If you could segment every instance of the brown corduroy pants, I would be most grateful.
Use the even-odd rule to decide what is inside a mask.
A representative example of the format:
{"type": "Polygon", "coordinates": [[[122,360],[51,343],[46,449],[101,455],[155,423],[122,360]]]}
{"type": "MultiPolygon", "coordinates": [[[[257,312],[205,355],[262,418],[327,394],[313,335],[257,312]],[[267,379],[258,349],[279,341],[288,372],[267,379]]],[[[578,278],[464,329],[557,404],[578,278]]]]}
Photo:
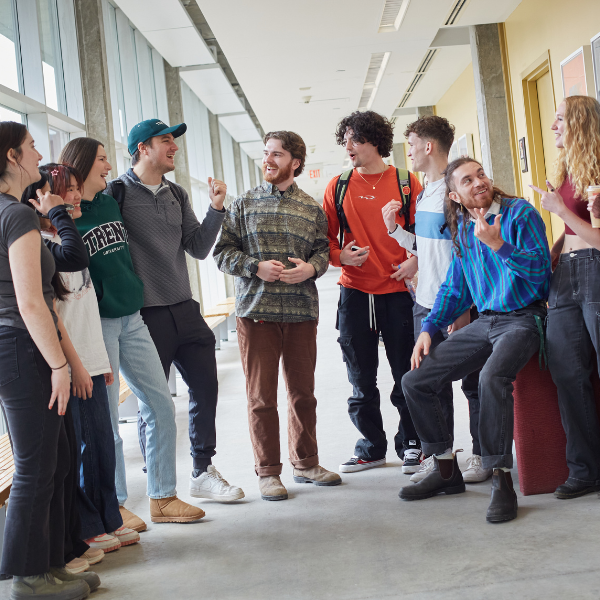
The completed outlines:
{"type": "Polygon", "coordinates": [[[269,322],[256,322],[251,319],[237,317],[237,332],[242,364],[246,379],[249,427],[255,460],[255,470],[258,476],[279,475],[282,470],[277,402],[279,364],[281,359],[288,396],[288,442],[290,461],[295,468],[303,469],[315,466],[319,463],[316,435],[316,399],[314,395],[314,375],[316,363],[316,344],[317,322],[313,320],[295,323],[269,322]]]}

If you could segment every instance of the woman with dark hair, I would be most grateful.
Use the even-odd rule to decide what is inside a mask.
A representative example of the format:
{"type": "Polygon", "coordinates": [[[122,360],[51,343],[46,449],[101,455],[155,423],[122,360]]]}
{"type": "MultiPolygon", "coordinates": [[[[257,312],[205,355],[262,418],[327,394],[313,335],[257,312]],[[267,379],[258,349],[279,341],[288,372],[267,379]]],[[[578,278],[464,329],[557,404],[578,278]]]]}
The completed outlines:
{"type": "MultiPolygon", "coordinates": [[[[103,144],[91,138],[77,138],[67,144],[61,153],[61,162],[74,166],[82,175],[84,186],[81,204],[82,216],[75,222],[90,255],[90,273],[97,296],[105,345],[115,375],[120,369],[127,383],[139,400],[141,414],[147,424],[147,494],[149,499],[152,522],[192,522],[204,517],[204,511],[179,500],[176,495],[176,435],[175,410],[158,353],[140,313],[143,303],[143,283],[135,273],[129,249],[128,238],[116,200],[102,193],[106,187],[106,178],[111,168],[103,144]]],[[[116,489],[125,527],[141,532],[147,527],[143,521],[124,507],[127,495],[123,442],[119,434],[119,379],[115,377],[115,381],[108,389],[109,402],[116,454],[116,489]]]]}
{"type": "Polygon", "coordinates": [[[554,491],[557,498],[570,499],[600,490],[600,423],[596,409],[595,396],[590,378],[593,370],[600,367],[600,328],[598,324],[598,303],[600,299],[600,229],[592,227],[588,210],[588,186],[600,185],[600,103],[593,98],[584,96],[570,96],[559,105],[552,128],[556,137],[555,143],[559,151],[556,164],[556,188],[547,181],[548,192],[531,185],[541,196],[541,206],[564,220],[565,232],[554,246],[553,251],[557,256],[558,262],[553,274],[549,295],[547,329],[549,367],[553,380],[557,387],[560,412],[567,439],[566,457],[569,468],[569,478],[554,491]],[[596,363],[593,357],[593,349],[596,353],[596,363]]]}
{"type": "Polygon", "coordinates": [[[53,309],[54,292],[51,283],[55,268],[53,257],[41,240],[39,221],[32,211],[19,202],[25,188],[39,179],[38,164],[42,157],[36,150],[32,136],[22,124],[0,121],[0,282],[0,396],[11,439],[15,468],[5,529],[1,573],[14,575],[11,596],[13,600],[38,597],[71,600],[87,597],[90,589],[86,582],[64,571],[64,481],[69,466],[69,451],[63,416],[68,402],[70,384],[66,358],[59,341],[58,319],[53,309]]]}

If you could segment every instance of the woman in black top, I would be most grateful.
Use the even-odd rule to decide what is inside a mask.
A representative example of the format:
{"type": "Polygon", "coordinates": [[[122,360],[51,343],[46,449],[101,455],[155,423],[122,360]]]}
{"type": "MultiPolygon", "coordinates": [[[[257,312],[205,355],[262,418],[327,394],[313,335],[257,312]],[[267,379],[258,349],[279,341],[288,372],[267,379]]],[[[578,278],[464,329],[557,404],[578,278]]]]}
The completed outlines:
{"type": "Polygon", "coordinates": [[[1,573],[14,575],[11,598],[81,598],[89,593],[89,586],[82,580],[56,582],[51,571],[64,568],[64,529],[63,484],[69,465],[69,451],[63,419],[70,393],[70,382],[66,359],[60,344],[56,326],[57,319],[52,308],[54,293],[51,282],[55,269],[53,257],[41,240],[38,217],[19,201],[25,188],[39,179],[38,164],[42,157],[35,148],[34,141],[24,125],[12,122],[0,122],[0,399],[6,417],[12,443],[15,468],[5,529],[1,573]]]}

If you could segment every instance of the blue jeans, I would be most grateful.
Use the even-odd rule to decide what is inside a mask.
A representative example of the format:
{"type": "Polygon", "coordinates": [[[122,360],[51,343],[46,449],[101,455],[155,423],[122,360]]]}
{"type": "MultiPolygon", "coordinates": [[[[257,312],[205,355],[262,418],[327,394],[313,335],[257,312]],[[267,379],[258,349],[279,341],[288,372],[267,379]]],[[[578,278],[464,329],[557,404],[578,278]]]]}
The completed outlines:
{"type": "Polygon", "coordinates": [[[78,452],[78,469],[80,486],[83,493],[79,500],[79,512],[81,520],[81,530],[83,539],[88,539],[106,533],[110,533],[122,526],[123,522],[120,514],[115,485],[115,472],[116,468],[115,449],[107,392],[104,375],[92,376],[93,386],[92,397],[84,400],[72,394],[69,403],[72,411],[78,452]]]}
{"type": "Polygon", "coordinates": [[[593,389],[590,379],[593,370],[600,367],[600,252],[594,249],[586,249],[562,254],[551,281],[547,322],[548,358],[551,375],[557,388],[560,413],[567,440],[566,456],[569,469],[568,482],[578,485],[584,484],[595,485],[600,483],[600,426],[593,389]],[[595,349],[597,364],[592,358],[595,349]]]}
{"type": "Polygon", "coordinates": [[[147,494],[150,498],[158,499],[176,496],[176,439],[175,408],[157,351],[139,311],[129,316],[112,319],[101,318],[104,341],[115,376],[115,382],[107,388],[116,455],[116,487],[119,504],[124,505],[127,495],[123,442],[119,434],[119,370],[139,402],[140,413],[147,424],[146,430],[147,494]]]}
{"type": "Polygon", "coordinates": [[[534,315],[545,317],[545,309],[540,307],[527,307],[507,313],[481,314],[478,319],[450,336],[426,355],[419,368],[408,372],[403,378],[402,387],[425,454],[439,454],[452,447],[453,439],[448,430],[438,393],[446,383],[459,380],[477,369],[481,369],[479,384],[480,413],[479,428],[483,468],[513,468],[512,450],[514,421],[513,383],[518,373],[539,348],[540,339],[534,315]]]}

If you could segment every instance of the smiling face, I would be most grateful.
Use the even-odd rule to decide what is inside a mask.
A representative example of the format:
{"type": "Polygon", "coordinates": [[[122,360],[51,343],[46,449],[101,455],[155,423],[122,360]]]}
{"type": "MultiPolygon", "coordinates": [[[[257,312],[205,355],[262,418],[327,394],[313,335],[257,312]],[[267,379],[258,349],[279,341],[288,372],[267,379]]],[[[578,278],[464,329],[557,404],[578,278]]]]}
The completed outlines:
{"type": "Polygon", "coordinates": [[[294,178],[294,172],[300,165],[301,160],[293,158],[290,152],[284,149],[281,140],[274,138],[267,139],[263,153],[263,161],[262,168],[265,181],[274,185],[282,184],[286,182],[292,183],[294,178]]]}
{"type": "Polygon", "coordinates": [[[354,168],[362,167],[377,161],[380,157],[377,147],[369,142],[359,142],[353,139],[354,135],[354,130],[348,128],[344,136],[344,148],[345,148],[351,163],[354,168]]]}
{"type": "Polygon", "coordinates": [[[70,174],[70,182],[67,188],[63,199],[65,203],[74,205],[74,209],[71,215],[72,219],[78,219],[81,215],[81,191],[74,176],[70,174]]]}
{"type": "Polygon", "coordinates": [[[564,148],[565,117],[566,103],[563,101],[557,108],[555,120],[550,128],[554,131],[555,137],[555,144],[557,148],[564,148]]]}
{"type": "Polygon", "coordinates": [[[15,175],[21,178],[22,184],[25,184],[25,187],[40,180],[41,176],[38,167],[39,163],[43,157],[35,148],[35,143],[30,133],[28,131],[20,148],[20,152],[10,149],[8,155],[11,167],[15,175]]]}
{"type": "Polygon", "coordinates": [[[96,157],[88,176],[84,183],[84,192],[86,200],[92,200],[97,193],[103,191],[106,187],[106,178],[112,167],[111,166],[108,161],[106,152],[103,146],[98,145],[96,157]]]}
{"type": "Polygon", "coordinates": [[[450,199],[462,205],[469,210],[476,208],[489,208],[492,203],[494,195],[492,183],[485,173],[483,167],[476,162],[468,162],[458,167],[452,175],[453,189],[449,194],[450,199]]]}
{"type": "Polygon", "coordinates": [[[152,137],[148,145],[142,143],[138,144],[138,149],[140,153],[140,163],[142,163],[144,169],[149,169],[161,176],[175,169],[174,158],[178,148],[174,140],[173,134],[168,134],[152,137]]]}

